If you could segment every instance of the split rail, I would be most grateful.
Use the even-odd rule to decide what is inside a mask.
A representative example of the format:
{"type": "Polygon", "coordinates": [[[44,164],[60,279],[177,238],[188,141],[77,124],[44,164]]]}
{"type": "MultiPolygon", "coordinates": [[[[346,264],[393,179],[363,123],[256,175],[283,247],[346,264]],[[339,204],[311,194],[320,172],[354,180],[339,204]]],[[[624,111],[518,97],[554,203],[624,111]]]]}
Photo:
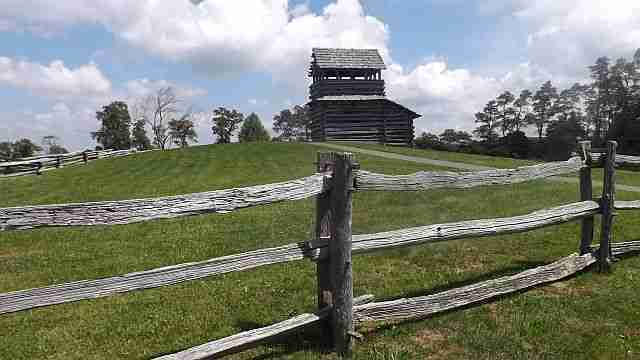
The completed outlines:
{"type": "Polygon", "coordinates": [[[596,264],[599,271],[610,271],[613,257],[640,250],[640,241],[613,243],[613,223],[617,210],[639,210],[640,201],[615,201],[615,171],[617,167],[640,167],[640,157],[616,155],[616,142],[608,142],[606,149],[591,149],[587,142],[580,145],[579,156],[563,161],[516,168],[457,173],[451,172],[421,172],[409,175],[385,175],[360,170],[352,154],[318,153],[316,174],[302,179],[272,184],[151,199],[4,208],[0,208],[0,231],[20,230],[49,226],[111,225],[214,212],[224,212],[282,201],[316,197],[315,237],[308,241],[106,278],[73,282],[0,294],[0,315],[45,306],[114,295],[131,291],[165,286],[231,272],[247,270],[267,265],[309,259],[316,263],[318,309],[272,325],[244,332],[165,356],[158,359],[205,359],[244,350],[312,324],[321,324],[327,344],[342,356],[350,357],[353,339],[360,337],[354,328],[361,323],[399,321],[417,319],[565,278],[596,264]],[[373,294],[353,298],[352,255],[394,248],[420,245],[438,242],[524,232],[577,220],[581,221],[580,251],[552,263],[507,276],[430,295],[375,303],[373,294]],[[352,235],[352,196],[355,191],[421,191],[439,188],[469,188],[480,186],[512,184],[576,173],[580,176],[580,201],[518,216],[429,225],[370,234],[352,235]],[[594,200],[591,179],[591,168],[604,167],[604,181],[602,195],[594,200]],[[593,246],[595,215],[602,216],[599,246],[593,246]]]}
{"type": "Polygon", "coordinates": [[[28,175],[40,175],[44,172],[65,167],[82,164],[86,164],[90,161],[104,158],[126,156],[135,153],[145,152],[147,151],[125,150],[117,150],[107,149],[109,150],[91,151],[82,151],[59,154],[54,154],[42,155],[24,158],[14,161],[8,161],[0,162],[0,178],[5,177],[12,177],[28,175]]]}

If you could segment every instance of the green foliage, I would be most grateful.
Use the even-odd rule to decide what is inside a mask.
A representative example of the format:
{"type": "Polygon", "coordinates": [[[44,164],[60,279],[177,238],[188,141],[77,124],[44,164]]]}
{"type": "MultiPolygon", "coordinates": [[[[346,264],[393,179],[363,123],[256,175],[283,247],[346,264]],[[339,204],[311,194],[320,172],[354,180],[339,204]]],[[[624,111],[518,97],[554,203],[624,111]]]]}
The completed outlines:
{"type": "Polygon", "coordinates": [[[232,135],[237,130],[239,125],[244,119],[244,115],[234,109],[230,110],[223,107],[214,110],[212,120],[213,124],[212,129],[214,135],[217,136],[217,144],[223,144],[230,143],[232,135]]]}
{"type": "Polygon", "coordinates": [[[308,106],[304,106],[296,105],[292,110],[288,109],[284,109],[274,116],[273,121],[273,129],[279,136],[280,140],[310,140],[311,136],[310,132],[311,120],[309,113],[310,110],[308,106]]]}
{"type": "Polygon", "coordinates": [[[0,160],[7,161],[12,159],[13,155],[13,145],[12,143],[7,141],[2,141],[4,142],[0,142],[0,160]]]}
{"type": "Polygon", "coordinates": [[[195,130],[193,121],[190,120],[190,114],[185,114],[179,119],[173,119],[168,123],[169,127],[169,135],[176,145],[183,148],[187,147],[189,142],[197,142],[198,140],[197,134],[195,130]]]}
{"type": "Polygon", "coordinates": [[[103,148],[120,150],[121,149],[129,149],[131,146],[131,136],[130,134],[131,120],[127,104],[121,101],[116,101],[106,106],[103,106],[102,111],[96,112],[96,118],[102,124],[99,130],[91,133],[92,138],[96,140],[103,148]]]}
{"type": "Polygon", "coordinates": [[[49,147],[48,152],[50,154],[64,154],[69,152],[67,149],[62,146],[57,144],[54,144],[49,147]]]}
{"type": "Polygon", "coordinates": [[[440,138],[436,135],[431,133],[423,132],[420,136],[414,139],[414,145],[418,148],[424,149],[431,148],[437,148],[441,146],[440,138]]]}
{"type": "Polygon", "coordinates": [[[585,134],[585,131],[580,121],[579,117],[575,115],[552,123],[547,127],[547,160],[565,160],[569,158],[572,151],[576,149],[578,140],[584,138],[585,134]]]}
{"type": "Polygon", "coordinates": [[[439,136],[439,140],[444,143],[449,144],[456,144],[465,143],[471,141],[471,135],[464,131],[457,131],[454,129],[445,129],[439,136]]]}
{"type": "Polygon", "coordinates": [[[147,150],[152,148],[150,139],[147,137],[145,126],[146,124],[144,120],[139,120],[134,123],[132,130],[132,137],[131,142],[132,146],[138,150],[147,150]]]}
{"type": "Polygon", "coordinates": [[[241,128],[239,135],[239,142],[266,142],[270,141],[270,135],[264,127],[260,119],[257,114],[251,113],[244,121],[241,128]]]}
{"type": "Polygon", "coordinates": [[[33,156],[37,152],[42,150],[42,148],[34,143],[29,139],[23,138],[12,143],[8,142],[4,142],[0,143],[0,157],[5,160],[17,160],[21,158],[33,156]]]}

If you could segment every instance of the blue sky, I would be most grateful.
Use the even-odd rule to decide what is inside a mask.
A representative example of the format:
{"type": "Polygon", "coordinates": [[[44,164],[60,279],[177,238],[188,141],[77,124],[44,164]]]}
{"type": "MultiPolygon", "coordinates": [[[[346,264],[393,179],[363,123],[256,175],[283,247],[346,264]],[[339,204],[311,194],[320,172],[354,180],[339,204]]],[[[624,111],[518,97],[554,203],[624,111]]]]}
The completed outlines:
{"type": "Polygon", "coordinates": [[[185,104],[198,112],[197,121],[201,143],[212,143],[209,120],[211,109],[220,106],[234,107],[244,113],[257,112],[268,127],[275,112],[306,101],[307,93],[305,72],[311,47],[370,47],[379,48],[389,68],[384,74],[389,96],[424,115],[416,123],[416,129],[437,132],[449,127],[468,131],[474,128],[473,115],[485,102],[507,88],[515,93],[525,88],[534,89],[548,79],[560,87],[588,79],[586,67],[601,55],[631,57],[640,43],[640,1],[551,0],[359,0],[311,1],[261,0],[205,0],[196,4],[185,0],[100,0],[30,1],[0,0],[0,94],[3,106],[0,110],[0,141],[28,137],[38,140],[45,135],[57,135],[70,150],[95,145],[88,134],[97,128],[95,111],[114,99],[133,103],[162,86],[173,86],[185,104]]]}

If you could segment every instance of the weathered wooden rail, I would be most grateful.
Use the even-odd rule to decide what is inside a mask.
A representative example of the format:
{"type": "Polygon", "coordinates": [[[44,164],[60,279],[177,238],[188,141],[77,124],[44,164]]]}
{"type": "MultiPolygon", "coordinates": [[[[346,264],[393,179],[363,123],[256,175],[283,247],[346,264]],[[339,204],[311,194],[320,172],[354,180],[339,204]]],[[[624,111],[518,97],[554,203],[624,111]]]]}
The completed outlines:
{"type": "Polygon", "coordinates": [[[14,161],[10,161],[0,162],[0,178],[12,177],[28,175],[39,175],[44,172],[60,168],[81,164],[86,164],[90,161],[106,158],[123,156],[150,151],[150,150],[143,151],[129,150],[114,150],[110,149],[108,150],[75,152],[60,154],[52,154],[29,157],[14,161]]]}
{"type": "Polygon", "coordinates": [[[616,143],[610,142],[604,154],[592,152],[588,144],[582,143],[579,155],[566,161],[507,169],[461,173],[441,172],[423,172],[410,175],[393,176],[360,171],[351,154],[318,154],[317,174],[302,179],[272,184],[159,198],[107,202],[19,207],[0,209],[0,230],[21,230],[44,226],[108,225],[214,212],[223,212],[281,201],[316,197],[316,229],[314,238],[307,241],[196,262],[181,264],[100,279],[79,281],[0,294],[0,314],[46,306],[108,296],[126,292],[170,285],[231,272],[248,270],[262,266],[306,259],[315,260],[317,268],[318,312],[298,316],[275,324],[237,334],[159,358],[164,359],[203,359],[244,350],[312,324],[321,324],[329,345],[343,356],[350,357],[355,326],[367,322],[401,321],[422,318],[439,312],[451,310],[568,277],[598,263],[599,271],[609,271],[612,257],[640,251],[640,242],[612,243],[612,228],[616,210],[640,210],[640,201],[615,201],[615,168],[640,164],[640,157],[616,155],[616,143]],[[354,299],[351,256],[381,250],[455,240],[523,232],[576,220],[582,221],[580,252],[549,264],[515,274],[425,296],[374,303],[371,295],[354,299]],[[468,188],[478,186],[512,184],[577,172],[580,177],[580,201],[518,216],[429,225],[370,234],[351,235],[351,196],[354,191],[417,191],[441,188],[468,188]],[[604,167],[603,195],[597,200],[592,197],[591,167],[604,167]],[[602,216],[600,246],[592,246],[594,218],[597,214],[602,216]]]}

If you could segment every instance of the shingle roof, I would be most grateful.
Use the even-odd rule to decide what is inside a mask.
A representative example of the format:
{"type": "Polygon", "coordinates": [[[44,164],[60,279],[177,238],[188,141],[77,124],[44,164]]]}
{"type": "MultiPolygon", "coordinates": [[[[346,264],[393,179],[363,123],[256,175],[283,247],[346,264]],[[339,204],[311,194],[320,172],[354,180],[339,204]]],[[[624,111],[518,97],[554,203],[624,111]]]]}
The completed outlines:
{"type": "Polygon", "coordinates": [[[320,68],[325,69],[386,69],[384,62],[377,49],[353,49],[331,48],[313,48],[312,54],[314,65],[320,68]]]}

